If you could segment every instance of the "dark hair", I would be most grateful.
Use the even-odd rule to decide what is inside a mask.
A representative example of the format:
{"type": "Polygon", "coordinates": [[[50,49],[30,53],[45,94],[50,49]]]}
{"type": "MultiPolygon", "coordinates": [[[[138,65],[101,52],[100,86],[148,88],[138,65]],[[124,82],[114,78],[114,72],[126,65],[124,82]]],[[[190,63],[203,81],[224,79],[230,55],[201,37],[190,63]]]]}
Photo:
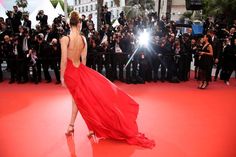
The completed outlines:
{"type": "Polygon", "coordinates": [[[211,45],[212,43],[212,37],[208,34],[206,35],[205,35],[208,39],[208,41],[211,45]]]}
{"type": "Polygon", "coordinates": [[[81,20],[78,12],[76,11],[72,11],[70,14],[70,25],[73,26],[77,26],[77,24],[81,22],[81,20]]]}

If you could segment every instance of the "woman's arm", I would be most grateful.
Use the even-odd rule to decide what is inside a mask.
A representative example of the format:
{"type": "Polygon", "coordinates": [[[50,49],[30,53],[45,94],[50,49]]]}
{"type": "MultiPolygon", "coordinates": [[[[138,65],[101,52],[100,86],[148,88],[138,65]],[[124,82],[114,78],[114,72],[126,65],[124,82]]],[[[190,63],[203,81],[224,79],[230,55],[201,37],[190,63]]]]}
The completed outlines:
{"type": "Polygon", "coordinates": [[[85,37],[83,35],[82,37],[83,41],[85,45],[85,46],[82,51],[81,56],[82,64],[86,65],[87,49],[87,42],[85,37]]]}
{"type": "Polygon", "coordinates": [[[63,86],[65,85],[64,82],[64,74],[67,61],[67,50],[69,39],[69,38],[65,36],[66,37],[62,37],[60,41],[61,45],[61,57],[60,72],[60,78],[63,86]]]}
{"type": "Polygon", "coordinates": [[[213,50],[212,45],[209,45],[208,47],[209,53],[204,53],[211,56],[213,56],[213,50]]]}
{"type": "Polygon", "coordinates": [[[199,52],[200,55],[206,55],[213,56],[213,50],[212,45],[209,45],[207,49],[209,52],[210,53],[204,52],[199,52]]]}

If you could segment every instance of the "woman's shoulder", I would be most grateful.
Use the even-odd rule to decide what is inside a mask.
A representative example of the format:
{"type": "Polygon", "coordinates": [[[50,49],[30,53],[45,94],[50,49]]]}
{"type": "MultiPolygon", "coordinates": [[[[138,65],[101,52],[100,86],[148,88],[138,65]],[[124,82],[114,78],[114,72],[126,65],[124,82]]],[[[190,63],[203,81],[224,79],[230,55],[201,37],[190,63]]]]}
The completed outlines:
{"type": "Polygon", "coordinates": [[[70,36],[64,36],[60,39],[60,43],[63,44],[69,45],[70,41],[70,36]]]}
{"type": "Polygon", "coordinates": [[[64,36],[60,38],[60,41],[69,41],[70,40],[70,36],[68,35],[66,36],[64,36]]]}

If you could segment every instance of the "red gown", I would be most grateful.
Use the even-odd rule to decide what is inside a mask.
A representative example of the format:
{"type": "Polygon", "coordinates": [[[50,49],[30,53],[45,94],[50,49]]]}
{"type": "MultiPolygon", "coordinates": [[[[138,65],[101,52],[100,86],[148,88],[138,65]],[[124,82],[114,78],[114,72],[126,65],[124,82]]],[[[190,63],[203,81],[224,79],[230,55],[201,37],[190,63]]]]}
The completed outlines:
{"type": "Polygon", "coordinates": [[[139,106],[134,100],[121,90],[115,85],[103,76],[94,70],[87,67],[81,63],[79,67],[75,67],[71,60],[67,58],[67,64],[64,76],[65,83],[70,92],[73,97],[78,109],[81,114],[87,125],[89,130],[95,132],[96,136],[102,138],[109,138],[117,140],[121,140],[133,145],[136,145],[148,148],[152,148],[155,146],[155,142],[145,137],[144,134],[139,133],[136,121],[137,115],[139,110],[139,106]]]}

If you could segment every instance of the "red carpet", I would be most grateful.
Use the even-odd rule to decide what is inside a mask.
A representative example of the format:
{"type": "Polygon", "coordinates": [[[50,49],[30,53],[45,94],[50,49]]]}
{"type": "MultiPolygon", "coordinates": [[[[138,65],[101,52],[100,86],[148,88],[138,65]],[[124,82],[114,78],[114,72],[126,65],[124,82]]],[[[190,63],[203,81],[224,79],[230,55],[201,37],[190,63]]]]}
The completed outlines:
{"type": "Polygon", "coordinates": [[[151,150],[129,145],[115,141],[107,140],[102,141],[98,144],[92,144],[86,137],[88,131],[85,124],[80,115],[79,115],[75,125],[75,137],[66,139],[64,132],[66,131],[70,116],[71,108],[71,99],[69,94],[66,89],[56,85],[43,83],[39,85],[29,84],[19,85],[17,84],[9,85],[5,82],[0,84],[0,157],[68,157],[72,156],[83,157],[236,157],[236,80],[232,79],[230,87],[220,81],[211,83],[208,89],[204,90],[197,89],[197,82],[193,80],[185,83],[176,84],[164,83],[149,83],[142,85],[130,85],[118,82],[116,84],[134,98],[140,105],[140,111],[138,119],[139,130],[152,139],[155,139],[157,146],[151,150]]]}

